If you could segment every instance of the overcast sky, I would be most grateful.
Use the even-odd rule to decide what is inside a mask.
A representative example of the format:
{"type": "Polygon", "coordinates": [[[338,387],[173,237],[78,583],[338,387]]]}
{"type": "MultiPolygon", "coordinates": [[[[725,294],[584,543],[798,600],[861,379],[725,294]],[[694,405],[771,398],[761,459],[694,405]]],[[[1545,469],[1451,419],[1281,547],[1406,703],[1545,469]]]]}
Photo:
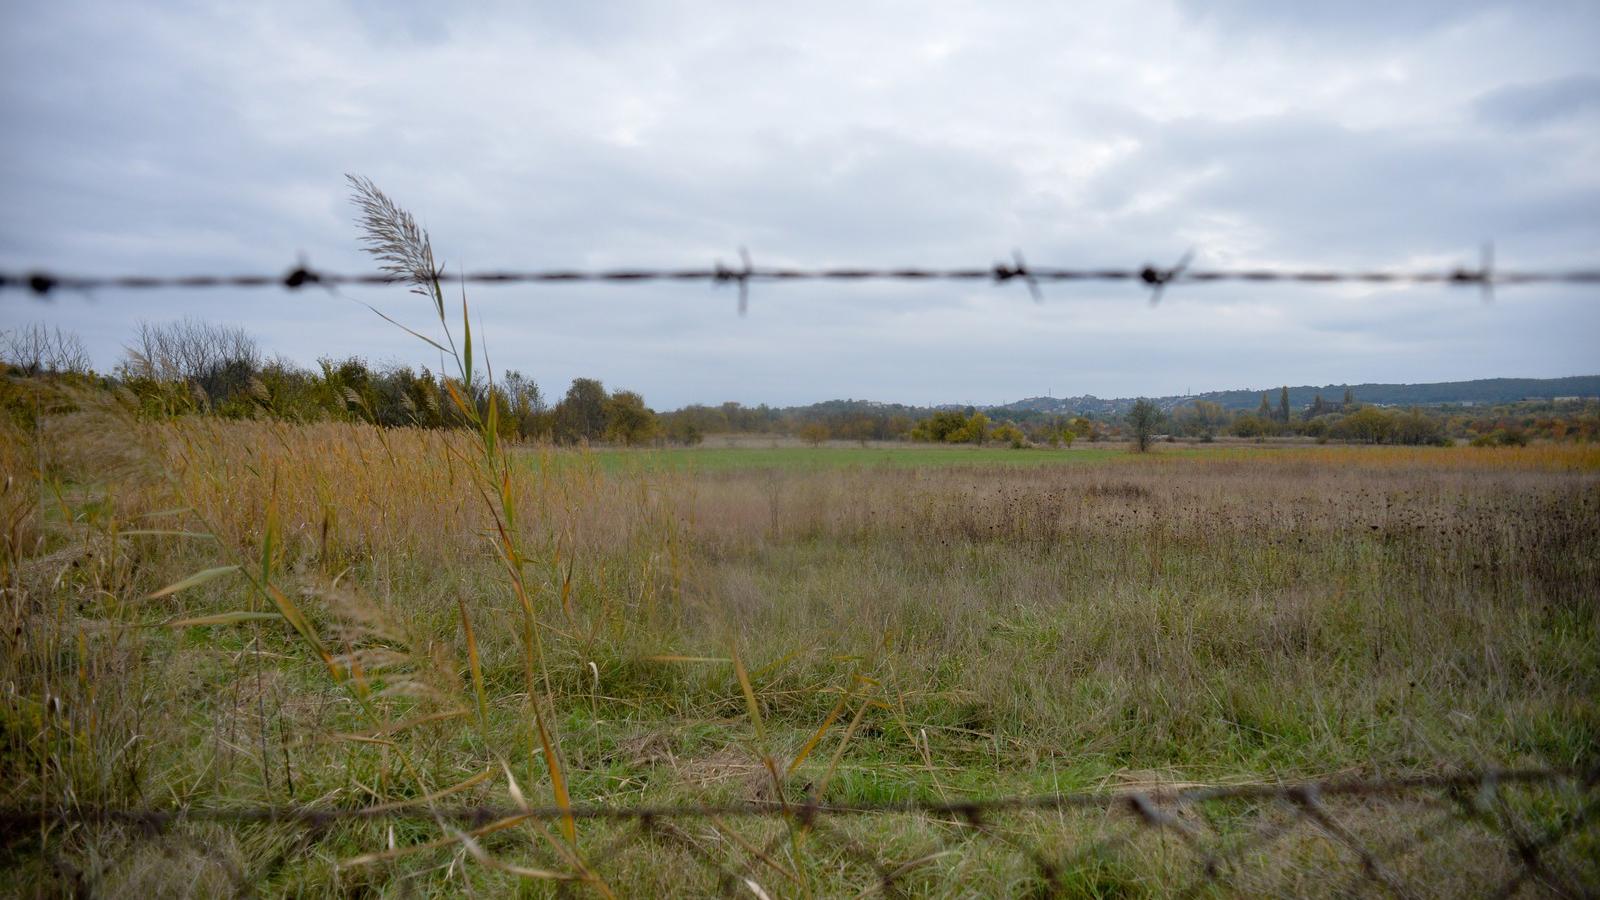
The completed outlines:
{"type": "MultiPolygon", "coordinates": [[[[217,4],[10,1],[1,8],[0,267],[97,274],[286,271],[300,254],[319,267],[365,272],[342,175],[367,174],[427,225],[440,258],[467,269],[733,263],[742,244],[759,264],[985,266],[1020,248],[1033,264],[1111,266],[1171,263],[1193,246],[1196,266],[1447,267],[1473,263],[1485,238],[1507,269],[1600,265],[1600,3],[1580,2],[1111,3],[467,4],[368,1],[217,4]]],[[[1600,373],[1600,293],[1592,288],[1502,288],[1489,305],[1473,289],[1208,285],[1173,289],[1154,310],[1134,285],[1053,285],[1036,305],[1020,285],[818,284],[757,285],[742,319],[733,292],[700,285],[474,287],[469,293],[496,369],[521,369],[556,396],[579,374],[642,392],[655,408],[728,400],[789,404],[844,397],[910,402],[1001,402],[1040,394],[1122,396],[1292,384],[1600,373]]],[[[368,301],[418,328],[428,324],[423,303],[400,288],[323,291],[108,292],[36,302],[13,292],[0,297],[0,326],[46,321],[78,332],[108,369],[137,322],[193,315],[248,328],[266,348],[302,362],[347,354],[438,366],[423,346],[352,300],[368,301]]]]}

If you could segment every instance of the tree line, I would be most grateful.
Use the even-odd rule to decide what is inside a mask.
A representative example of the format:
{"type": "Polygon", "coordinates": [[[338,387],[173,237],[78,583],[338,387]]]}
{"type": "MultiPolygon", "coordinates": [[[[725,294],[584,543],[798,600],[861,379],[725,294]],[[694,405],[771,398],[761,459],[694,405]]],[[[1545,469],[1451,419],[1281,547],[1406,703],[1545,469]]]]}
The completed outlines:
{"type": "Polygon", "coordinates": [[[550,404],[536,381],[515,370],[468,384],[442,374],[402,364],[376,365],[358,357],[320,359],[314,370],[281,357],[268,357],[244,329],[191,319],[165,323],[141,323],[110,375],[93,372],[89,355],[77,336],[38,324],[0,333],[0,362],[13,375],[66,379],[78,385],[122,392],[146,416],[208,414],[228,418],[274,418],[295,421],[363,421],[387,427],[464,428],[466,417],[449,396],[454,392],[486,417],[492,404],[501,438],[569,443],[604,441],[633,446],[652,442],[661,434],[659,417],[636,391],[608,391],[598,379],[576,377],[562,398],[550,404]]]}
{"type": "Polygon", "coordinates": [[[1600,438],[1600,402],[1530,401],[1486,407],[1452,406],[1400,409],[1362,403],[1348,387],[1337,400],[1317,394],[1296,408],[1288,388],[1262,394],[1254,411],[1235,411],[1207,399],[1165,407],[1141,399],[1127,415],[1069,415],[1031,410],[921,407],[839,399],[800,407],[693,404],[667,413],[654,411],[637,391],[607,389],[599,379],[577,377],[553,403],[534,379],[514,370],[466,384],[424,367],[374,364],[358,357],[323,358],[312,369],[266,353],[244,329],[186,318],[172,323],[141,323],[110,375],[95,374],[85,345],[72,333],[35,325],[0,332],[0,362],[12,376],[68,378],[79,384],[124,392],[148,416],[208,414],[234,418],[270,417],[296,421],[343,420],[393,427],[455,428],[467,424],[453,392],[485,417],[492,404],[499,433],[505,439],[562,443],[605,442],[628,446],[698,443],[711,434],[753,434],[794,437],[815,445],[830,441],[895,441],[1056,448],[1083,441],[1127,440],[1141,450],[1157,439],[1211,442],[1222,436],[1259,440],[1290,437],[1370,443],[1439,444],[1463,440],[1479,445],[1524,443],[1531,439],[1592,441],[1600,438]]]}
{"type": "Polygon", "coordinates": [[[1600,402],[1593,399],[1520,401],[1487,406],[1444,404],[1432,407],[1413,406],[1402,408],[1361,402],[1349,387],[1337,401],[1315,394],[1310,402],[1297,408],[1290,404],[1288,388],[1283,387],[1274,399],[1270,392],[1262,394],[1255,411],[1229,411],[1214,401],[1198,400],[1163,411],[1152,407],[1144,413],[1156,417],[1151,428],[1174,436],[1208,442],[1223,434],[1246,439],[1301,437],[1322,441],[1409,445],[1446,445],[1463,439],[1477,446],[1524,444],[1531,439],[1592,441],[1600,439],[1600,402]]]}

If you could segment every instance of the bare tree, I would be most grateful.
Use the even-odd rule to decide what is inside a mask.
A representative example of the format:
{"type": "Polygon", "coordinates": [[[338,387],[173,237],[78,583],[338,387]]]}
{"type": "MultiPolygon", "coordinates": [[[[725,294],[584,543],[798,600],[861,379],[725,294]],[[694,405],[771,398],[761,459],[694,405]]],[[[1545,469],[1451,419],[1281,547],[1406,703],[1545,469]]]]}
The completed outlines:
{"type": "Polygon", "coordinates": [[[149,378],[160,381],[185,381],[197,386],[214,400],[248,389],[251,377],[261,368],[263,356],[254,339],[242,328],[215,324],[192,318],[157,324],[141,321],[133,343],[125,347],[126,355],[119,369],[125,377],[149,378]]]}
{"type": "Polygon", "coordinates": [[[86,347],[76,334],[47,326],[42,323],[34,323],[20,328],[0,332],[0,360],[27,375],[75,373],[86,374],[91,371],[92,362],[86,347]]]}
{"type": "Polygon", "coordinates": [[[231,364],[244,363],[252,369],[261,367],[262,355],[254,339],[241,328],[219,325],[192,318],[167,323],[140,322],[133,343],[125,347],[126,355],[121,367],[129,375],[172,381],[206,379],[231,364]]]}

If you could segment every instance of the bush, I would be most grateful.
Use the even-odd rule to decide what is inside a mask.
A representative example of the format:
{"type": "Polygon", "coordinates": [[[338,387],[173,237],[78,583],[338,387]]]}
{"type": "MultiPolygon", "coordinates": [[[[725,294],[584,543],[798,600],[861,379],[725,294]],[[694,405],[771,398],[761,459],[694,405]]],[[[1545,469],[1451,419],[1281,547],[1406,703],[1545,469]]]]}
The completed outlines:
{"type": "Polygon", "coordinates": [[[951,436],[965,427],[967,423],[967,417],[960,411],[937,411],[913,428],[909,435],[912,440],[934,442],[945,442],[954,440],[951,436]]]}
{"type": "Polygon", "coordinates": [[[1232,423],[1231,430],[1236,437],[1247,438],[1262,437],[1266,432],[1265,424],[1258,417],[1251,415],[1241,415],[1232,423]]]}
{"type": "Polygon", "coordinates": [[[1370,443],[1379,443],[1387,441],[1390,437],[1394,427],[1391,417],[1381,409],[1368,406],[1342,418],[1332,425],[1330,431],[1331,436],[1342,439],[1370,443]]]}
{"type": "Polygon", "coordinates": [[[1024,449],[1027,445],[1026,436],[1017,426],[1011,423],[1005,423],[993,430],[991,437],[995,440],[1008,443],[1012,449],[1024,449]]]}
{"type": "Polygon", "coordinates": [[[947,436],[946,440],[950,442],[983,444],[990,436],[990,419],[983,412],[974,412],[963,427],[947,436]]]}
{"type": "Polygon", "coordinates": [[[670,441],[687,446],[697,445],[703,441],[703,433],[696,422],[686,417],[678,417],[670,419],[666,431],[666,436],[670,441]]]}
{"type": "Polygon", "coordinates": [[[1474,447],[1525,446],[1528,442],[1527,435],[1519,428],[1500,428],[1491,432],[1479,435],[1471,440],[1470,444],[1474,447]]]}
{"type": "Polygon", "coordinates": [[[818,447],[830,438],[830,430],[827,425],[820,422],[810,422],[800,427],[797,434],[800,438],[814,447],[818,447]]]}
{"type": "Polygon", "coordinates": [[[1390,439],[1394,444],[1446,446],[1449,442],[1444,432],[1441,421],[1418,410],[1413,409],[1409,412],[1391,415],[1390,439]]]}

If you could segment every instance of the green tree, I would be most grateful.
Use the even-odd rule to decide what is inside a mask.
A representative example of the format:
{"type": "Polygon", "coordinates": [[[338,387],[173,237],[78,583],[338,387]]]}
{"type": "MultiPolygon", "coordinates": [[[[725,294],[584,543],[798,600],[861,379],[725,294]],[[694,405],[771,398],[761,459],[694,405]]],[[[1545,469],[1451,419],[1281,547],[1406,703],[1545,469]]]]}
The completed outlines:
{"type": "Polygon", "coordinates": [[[596,440],[604,435],[606,426],[605,405],[607,397],[602,383],[596,379],[574,378],[564,398],[556,407],[556,425],[561,437],[567,441],[596,440]]]}
{"type": "Polygon", "coordinates": [[[536,381],[515,370],[506,372],[501,383],[507,405],[507,417],[514,423],[517,435],[524,439],[540,436],[546,429],[547,425],[545,421],[546,401],[536,381]]]}
{"type": "Polygon", "coordinates": [[[1414,407],[1408,412],[1391,415],[1390,439],[1393,443],[1411,445],[1445,445],[1450,442],[1445,435],[1441,420],[1414,407]]]}
{"type": "Polygon", "coordinates": [[[1014,449],[1023,449],[1026,445],[1026,436],[1019,427],[1009,421],[997,427],[992,431],[991,436],[994,440],[1007,443],[1014,449]]]}
{"type": "Polygon", "coordinates": [[[1128,423],[1134,439],[1134,446],[1137,452],[1147,452],[1160,420],[1160,411],[1152,401],[1141,397],[1135,403],[1128,415],[1128,423]]]}
{"type": "Polygon", "coordinates": [[[1286,385],[1281,388],[1279,404],[1279,420],[1287,424],[1290,420],[1290,408],[1289,391],[1286,385]]]}
{"type": "Polygon", "coordinates": [[[1498,428],[1491,432],[1479,435],[1471,440],[1471,446],[1476,447],[1511,446],[1526,446],[1528,440],[1526,434],[1522,429],[1515,427],[1511,428],[1498,428]]]}
{"type": "Polygon", "coordinates": [[[1388,441],[1395,425],[1390,415],[1381,409],[1371,406],[1359,409],[1336,422],[1330,429],[1330,435],[1342,439],[1359,441],[1369,443],[1379,443],[1388,441]]]}
{"type": "Polygon", "coordinates": [[[1227,421],[1227,413],[1221,405],[1215,402],[1202,400],[1198,400],[1193,403],[1193,416],[1196,429],[1202,441],[1209,442],[1213,440],[1218,430],[1224,426],[1227,421]]]}
{"type": "Polygon", "coordinates": [[[910,436],[913,441],[944,442],[951,440],[950,435],[964,427],[967,420],[965,415],[956,411],[947,410],[936,412],[916,425],[911,431],[910,436]]]}
{"type": "Polygon", "coordinates": [[[654,438],[658,431],[657,415],[646,406],[641,395],[632,391],[616,391],[604,403],[605,429],[604,435],[607,440],[621,443],[627,446],[634,446],[645,443],[654,438]]]}
{"type": "Polygon", "coordinates": [[[704,436],[699,425],[692,417],[673,417],[667,420],[666,435],[669,440],[687,446],[693,446],[703,442],[704,436]]]}
{"type": "Polygon", "coordinates": [[[1077,436],[1070,424],[1060,417],[1055,417],[1043,430],[1043,435],[1050,447],[1057,448],[1063,445],[1069,448],[1077,436]]]}
{"type": "Polygon", "coordinates": [[[812,421],[801,426],[798,431],[799,437],[814,447],[818,447],[830,438],[830,430],[825,423],[818,421],[812,421]]]}
{"type": "Polygon", "coordinates": [[[1264,421],[1258,415],[1240,415],[1232,423],[1231,430],[1234,435],[1243,438],[1262,438],[1267,431],[1264,421]]]}
{"type": "Polygon", "coordinates": [[[990,421],[988,416],[980,411],[973,411],[962,427],[946,436],[945,441],[956,443],[971,443],[982,445],[990,435],[990,421]]]}

